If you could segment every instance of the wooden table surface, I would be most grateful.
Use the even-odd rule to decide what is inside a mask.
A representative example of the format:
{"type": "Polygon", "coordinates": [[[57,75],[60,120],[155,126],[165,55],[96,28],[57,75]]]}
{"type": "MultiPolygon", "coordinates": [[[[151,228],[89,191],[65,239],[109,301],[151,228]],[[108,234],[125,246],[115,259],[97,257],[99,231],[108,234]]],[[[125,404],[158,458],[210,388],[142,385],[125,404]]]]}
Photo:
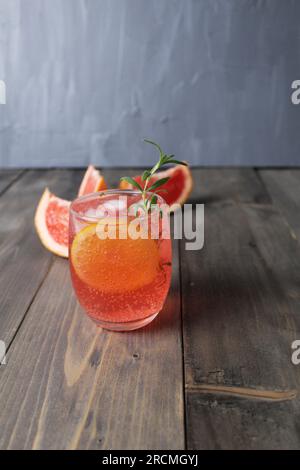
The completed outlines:
{"type": "MultiPolygon", "coordinates": [[[[200,251],[185,251],[184,241],[174,241],[172,286],[164,309],[150,326],[131,333],[112,333],[99,329],[84,315],[75,298],[69,276],[68,261],[51,255],[41,246],[33,226],[34,211],[45,185],[61,197],[74,198],[83,173],[79,170],[0,171],[0,306],[0,340],[5,341],[7,352],[6,365],[0,366],[0,448],[7,449],[212,449],[300,448],[299,403],[300,367],[291,363],[291,343],[300,336],[300,170],[210,169],[196,168],[193,172],[195,187],[190,201],[205,203],[205,248],[200,251]]],[[[109,184],[115,188],[122,174],[136,174],[137,170],[115,169],[102,172],[109,184]]]]}

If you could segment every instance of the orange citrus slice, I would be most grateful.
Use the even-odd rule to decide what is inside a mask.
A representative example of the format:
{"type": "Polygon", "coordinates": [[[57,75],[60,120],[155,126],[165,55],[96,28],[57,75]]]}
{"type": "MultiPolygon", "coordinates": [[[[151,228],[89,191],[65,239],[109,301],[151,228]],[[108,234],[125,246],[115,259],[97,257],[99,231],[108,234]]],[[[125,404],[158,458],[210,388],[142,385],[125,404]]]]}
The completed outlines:
{"type": "Polygon", "coordinates": [[[97,236],[97,224],[92,224],[82,229],[76,236],[71,247],[71,261],[78,277],[85,283],[94,288],[107,293],[119,293],[134,290],[150,284],[154,281],[159,269],[159,254],[157,242],[152,239],[111,239],[109,238],[102,240],[97,236]]]}

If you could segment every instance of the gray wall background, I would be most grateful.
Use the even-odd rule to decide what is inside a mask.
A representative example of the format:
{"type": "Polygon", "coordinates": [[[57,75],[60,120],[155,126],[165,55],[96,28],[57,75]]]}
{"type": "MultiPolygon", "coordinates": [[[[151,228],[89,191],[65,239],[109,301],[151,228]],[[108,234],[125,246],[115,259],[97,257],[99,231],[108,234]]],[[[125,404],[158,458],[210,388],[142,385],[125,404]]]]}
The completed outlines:
{"type": "Polygon", "coordinates": [[[91,162],[101,166],[146,165],[154,160],[153,151],[141,142],[143,137],[155,139],[168,151],[196,165],[298,165],[300,161],[300,107],[291,103],[291,82],[300,78],[300,0],[0,0],[0,79],[6,80],[7,104],[0,106],[0,165],[8,167],[21,166],[83,166],[91,162]]]}

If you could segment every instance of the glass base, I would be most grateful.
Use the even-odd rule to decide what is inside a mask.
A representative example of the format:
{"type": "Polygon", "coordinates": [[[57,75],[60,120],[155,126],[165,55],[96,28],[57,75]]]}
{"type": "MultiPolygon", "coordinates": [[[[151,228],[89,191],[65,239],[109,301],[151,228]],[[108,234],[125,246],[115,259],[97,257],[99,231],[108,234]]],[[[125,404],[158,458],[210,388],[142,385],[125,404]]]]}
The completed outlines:
{"type": "Polygon", "coordinates": [[[142,319],[133,321],[125,322],[109,322],[98,320],[92,317],[90,317],[98,326],[104,329],[112,331],[124,332],[129,331],[135,330],[143,327],[147,325],[155,319],[159,312],[157,312],[153,314],[152,315],[142,319]]]}

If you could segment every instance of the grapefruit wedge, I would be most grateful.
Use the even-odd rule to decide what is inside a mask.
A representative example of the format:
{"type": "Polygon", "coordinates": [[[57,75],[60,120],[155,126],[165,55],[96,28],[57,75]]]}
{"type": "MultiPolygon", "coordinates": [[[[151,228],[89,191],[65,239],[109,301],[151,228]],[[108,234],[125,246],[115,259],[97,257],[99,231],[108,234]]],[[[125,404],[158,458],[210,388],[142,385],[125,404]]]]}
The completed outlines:
{"type": "MultiPolygon", "coordinates": [[[[176,166],[161,172],[156,173],[150,180],[148,187],[149,187],[158,179],[169,177],[170,179],[160,187],[164,190],[161,194],[170,207],[170,212],[176,209],[175,203],[182,205],[185,203],[191,192],[193,184],[191,172],[188,166],[178,165],[176,166]]],[[[125,181],[120,181],[120,189],[134,189],[132,185],[125,181]]],[[[133,177],[143,188],[145,183],[142,180],[142,176],[141,175],[133,177]]]]}
{"type": "Polygon", "coordinates": [[[69,222],[69,213],[70,201],[65,200],[57,197],[46,188],[41,198],[36,211],[34,219],[36,230],[43,245],[50,251],[62,257],[68,258],[68,244],[69,222]]]}
{"type": "Polygon", "coordinates": [[[106,190],[107,186],[103,176],[101,174],[93,165],[89,165],[86,171],[82,181],[78,192],[78,196],[80,196],[99,191],[106,190]]]}

